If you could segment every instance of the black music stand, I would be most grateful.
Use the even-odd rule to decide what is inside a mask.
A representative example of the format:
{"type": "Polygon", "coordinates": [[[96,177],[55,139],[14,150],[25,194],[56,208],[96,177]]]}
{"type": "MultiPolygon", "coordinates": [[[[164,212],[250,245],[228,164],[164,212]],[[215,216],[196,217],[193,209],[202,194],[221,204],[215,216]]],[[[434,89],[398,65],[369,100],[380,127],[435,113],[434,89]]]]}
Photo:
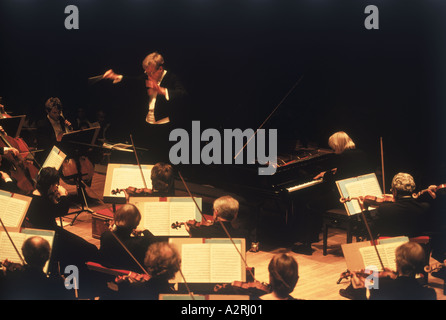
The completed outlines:
{"type": "Polygon", "coordinates": [[[18,116],[14,116],[6,118],[0,118],[0,126],[2,126],[5,132],[10,136],[15,138],[19,137],[24,123],[25,121],[25,115],[20,115],[18,116]]]}
{"type": "Polygon", "coordinates": [[[94,145],[98,135],[100,127],[94,127],[81,130],[74,131],[64,134],[61,140],[60,144],[64,146],[64,150],[67,150],[67,153],[75,153],[75,157],[73,157],[75,160],[77,170],[77,174],[64,177],[66,178],[74,180],[77,190],[77,196],[80,201],[81,205],[81,209],[70,213],[71,214],[76,214],[71,223],[72,226],[75,221],[80,214],[84,212],[93,213],[93,210],[89,209],[86,197],[86,184],[82,179],[83,175],[81,171],[80,160],[80,146],[87,144],[94,145]]]}

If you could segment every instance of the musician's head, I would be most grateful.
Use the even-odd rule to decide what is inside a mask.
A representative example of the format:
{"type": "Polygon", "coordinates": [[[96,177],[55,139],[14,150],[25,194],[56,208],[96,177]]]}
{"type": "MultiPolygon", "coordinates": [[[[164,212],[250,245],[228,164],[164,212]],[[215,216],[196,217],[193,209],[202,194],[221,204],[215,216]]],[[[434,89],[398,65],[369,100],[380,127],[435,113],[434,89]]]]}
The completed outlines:
{"type": "Polygon", "coordinates": [[[329,147],[337,154],[342,154],[345,150],[350,149],[355,149],[355,144],[348,134],[342,131],[339,131],[330,136],[328,142],[329,147]]]}
{"type": "Polygon", "coordinates": [[[146,252],[144,263],[147,270],[150,276],[158,278],[162,277],[168,280],[173,279],[175,275],[179,270],[180,266],[181,258],[178,252],[175,247],[167,242],[157,242],[152,244],[151,244],[146,252]]]}
{"type": "Polygon", "coordinates": [[[46,101],[45,105],[45,109],[49,117],[54,120],[59,120],[60,115],[63,108],[62,109],[62,104],[59,98],[55,97],[51,97],[46,101]]]}
{"type": "Polygon", "coordinates": [[[45,167],[40,170],[40,171],[37,177],[36,184],[36,188],[42,196],[48,195],[48,193],[54,186],[59,185],[60,180],[60,176],[58,170],[57,170],[53,167],[45,167]]]}
{"type": "Polygon", "coordinates": [[[270,261],[268,266],[269,276],[269,281],[273,291],[278,298],[286,298],[294,289],[297,283],[299,277],[298,272],[298,264],[296,260],[291,256],[287,254],[283,253],[281,254],[276,254],[270,261]]]}
{"type": "Polygon", "coordinates": [[[50,256],[50,250],[51,250],[49,242],[43,238],[39,236],[34,236],[25,240],[21,248],[24,259],[29,266],[40,269],[44,267],[50,256]]]}
{"type": "Polygon", "coordinates": [[[399,246],[395,251],[396,259],[397,271],[399,275],[413,277],[417,274],[422,273],[426,264],[425,258],[425,251],[419,243],[413,242],[407,242],[399,246]]]}
{"type": "Polygon", "coordinates": [[[114,217],[114,222],[117,229],[125,230],[131,232],[136,229],[139,224],[141,220],[141,215],[139,209],[133,204],[124,204],[115,212],[114,217]]]}
{"type": "Polygon", "coordinates": [[[168,192],[172,190],[174,179],[173,170],[172,165],[160,162],[155,164],[152,169],[151,172],[152,190],[159,192],[168,192]]]}
{"type": "Polygon", "coordinates": [[[411,194],[415,191],[416,185],[414,179],[410,174],[406,173],[398,173],[393,177],[391,186],[391,190],[394,196],[406,196],[413,195],[411,194]]]}
{"type": "Polygon", "coordinates": [[[219,218],[220,220],[231,221],[232,221],[237,218],[238,213],[239,209],[239,203],[237,200],[230,196],[223,196],[221,197],[216,199],[213,204],[214,215],[214,219],[215,219],[219,218]]]}
{"type": "Polygon", "coordinates": [[[156,80],[160,80],[161,77],[164,71],[163,65],[164,63],[164,59],[161,54],[160,55],[158,52],[154,52],[146,56],[142,63],[142,69],[143,67],[145,73],[150,77],[155,79],[156,80]]]}

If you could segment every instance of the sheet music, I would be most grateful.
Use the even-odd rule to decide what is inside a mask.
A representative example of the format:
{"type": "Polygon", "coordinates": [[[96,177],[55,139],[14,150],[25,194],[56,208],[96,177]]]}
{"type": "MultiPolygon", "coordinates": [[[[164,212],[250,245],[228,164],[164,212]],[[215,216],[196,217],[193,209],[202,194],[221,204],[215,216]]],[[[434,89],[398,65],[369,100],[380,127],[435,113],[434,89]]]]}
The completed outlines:
{"type": "MultiPolygon", "coordinates": [[[[242,280],[242,263],[241,258],[237,251],[234,247],[232,243],[203,243],[201,244],[183,244],[182,249],[182,271],[188,282],[203,283],[229,283],[242,280]]],[[[241,250],[241,246],[237,243],[237,247],[241,250]]]]}
{"type": "Polygon", "coordinates": [[[167,218],[170,212],[169,203],[165,202],[144,202],[143,205],[142,215],[143,217],[143,228],[150,230],[150,232],[156,236],[165,235],[170,234],[171,224],[167,218]]]}
{"type": "Polygon", "coordinates": [[[5,225],[6,226],[15,227],[19,227],[22,218],[26,212],[25,212],[27,205],[26,201],[14,198],[9,195],[5,196],[6,195],[0,195],[0,217],[5,225]]]}
{"type": "Polygon", "coordinates": [[[66,157],[66,154],[59,150],[58,148],[54,146],[42,166],[42,168],[49,167],[53,167],[57,170],[59,170],[62,164],[66,157]]]}
{"type": "MultiPolygon", "coordinates": [[[[401,242],[397,242],[385,244],[381,244],[376,246],[384,266],[385,267],[391,269],[392,271],[396,271],[395,251],[397,247],[398,247],[407,241],[403,241],[401,242]]],[[[382,270],[381,264],[380,264],[378,256],[375,250],[374,246],[370,246],[366,247],[363,247],[359,249],[362,256],[365,267],[372,266],[376,266],[378,270],[382,270]]]]}
{"type": "Polygon", "coordinates": [[[141,229],[147,229],[156,236],[189,236],[189,234],[183,225],[176,230],[171,227],[173,223],[180,222],[184,222],[195,219],[196,213],[196,208],[195,203],[188,199],[188,201],[145,201],[133,200],[138,198],[132,198],[131,202],[137,206],[141,213],[142,218],[138,228],[141,229]]]}
{"type": "MultiPolygon", "coordinates": [[[[112,190],[117,189],[125,189],[129,187],[141,188],[145,188],[145,187],[139,167],[122,167],[120,168],[115,168],[113,171],[112,181],[111,186],[112,190]]],[[[151,169],[146,169],[142,168],[143,175],[148,189],[152,189],[151,176],[151,169]]],[[[120,196],[119,194],[115,196],[120,196]]]]}
{"type": "MultiPolygon", "coordinates": [[[[170,212],[169,227],[172,223],[179,222],[184,222],[195,219],[195,214],[196,208],[195,203],[191,201],[185,202],[178,202],[170,201],[170,212]]],[[[189,236],[189,234],[184,227],[180,227],[182,228],[174,229],[170,228],[170,234],[177,236],[189,236]]]]}
{"type": "MultiPolygon", "coordinates": [[[[2,231],[0,234],[0,260],[3,261],[7,259],[12,262],[17,263],[23,263],[14,248],[6,232],[2,231]]],[[[23,243],[26,239],[27,235],[15,232],[9,232],[12,240],[20,253],[21,251],[21,247],[23,243]]]]}
{"type": "MultiPolygon", "coordinates": [[[[370,195],[379,197],[382,196],[382,193],[379,185],[374,178],[369,179],[364,179],[344,184],[348,194],[351,198],[370,195]]],[[[361,208],[358,201],[356,199],[351,201],[355,213],[361,212],[361,208]]]]}
{"type": "Polygon", "coordinates": [[[211,273],[210,262],[210,244],[184,244],[182,247],[182,254],[181,269],[185,279],[191,283],[198,283],[209,282],[211,273]]]}
{"type": "MultiPolygon", "coordinates": [[[[232,243],[230,244],[212,244],[210,261],[212,262],[210,267],[211,271],[210,283],[230,283],[234,281],[241,281],[242,277],[241,273],[242,271],[241,262],[242,264],[241,258],[239,254],[232,243]]],[[[239,252],[241,249],[240,245],[236,244],[239,252]]]]}

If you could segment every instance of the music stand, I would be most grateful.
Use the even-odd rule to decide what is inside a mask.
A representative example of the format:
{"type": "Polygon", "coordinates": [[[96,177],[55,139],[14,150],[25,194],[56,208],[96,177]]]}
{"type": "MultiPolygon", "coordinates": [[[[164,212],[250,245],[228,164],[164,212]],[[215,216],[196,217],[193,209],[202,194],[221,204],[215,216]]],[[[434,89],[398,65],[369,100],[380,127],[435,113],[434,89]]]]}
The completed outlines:
{"type": "Polygon", "coordinates": [[[93,210],[89,209],[86,197],[85,183],[82,179],[83,174],[82,174],[80,166],[80,157],[79,146],[86,144],[94,145],[98,135],[100,127],[94,127],[90,128],[74,131],[64,134],[61,140],[60,144],[64,146],[64,150],[70,150],[68,152],[76,153],[74,158],[76,163],[77,173],[73,175],[67,176],[64,178],[73,179],[77,188],[77,195],[81,203],[81,209],[70,213],[71,214],[76,214],[71,223],[72,226],[75,221],[80,214],[84,212],[93,213],[93,210]]]}
{"type": "Polygon", "coordinates": [[[0,118],[0,126],[2,126],[5,132],[10,136],[15,138],[19,137],[20,134],[25,120],[26,115],[20,115],[18,116],[14,116],[6,118],[0,118]]]}

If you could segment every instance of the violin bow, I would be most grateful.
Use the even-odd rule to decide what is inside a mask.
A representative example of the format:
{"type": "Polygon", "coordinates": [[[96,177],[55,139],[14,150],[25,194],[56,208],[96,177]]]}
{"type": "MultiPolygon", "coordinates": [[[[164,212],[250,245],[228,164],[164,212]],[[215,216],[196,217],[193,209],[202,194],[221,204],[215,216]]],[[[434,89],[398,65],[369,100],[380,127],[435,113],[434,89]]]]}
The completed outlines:
{"type": "Polygon", "coordinates": [[[369,236],[371,241],[379,260],[381,266],[384,271],[384,265],[376,245],[375,241],[368,223],[366,218],[364,212],[365,211],[363,203],[360,201],[359,197],[349,197],[347,198],[341,198],[340,201],[342,203],[353,200],[357,200],[361,208],[361,209],[360,213],[365,225],[369,236]]]}
{"type": "Polygon", "coordinates": [[[7,229],[4,224],[2,219],[0,217],[0,222],[10,241],[14,248],[14,249],[19,257],[23,265],[27,264],[26,263],[24,259],[16,246],[11,237],[7,229]]]}
{"type": "Polygon", "coordinates": [[[144,185],[144,186],[147,190],[147,186],[146,182],[141,165],[140,164],[138,156],[136,150],[133,140],[132,136],[130,133],[130,137],[132,144],[133,149],[137,163],[138,166],[141,174],[144,185]]]}
{"type": "Polygon", "coordinates": [[[188,193],[190,198],[192,199],[195,204],[195,205],[203,219],[205,220],[203,221],[209,222],[208,218],[207,220],[206,218],[202,212],[201,208],[199,206],[194,197],[190,191],[180,171],[178,171],[178,174],[188,193]]]}
{"type": "Polygon", "coordinates": [[[384,165],[383,148],[383,141],[382,137],[380,137],[380,141],[381,157],[382,174],[383,191],[383,194],[385,194],[385,180],[384,165]]]}
{"type": "Polygon", "coordinates": [[[299,79],[292,87],[282,99],[280,102],[273,110],[264,121],[256,131],[248,140],[240,150],[234,157],[234,160],[238,157],[240,153],[244,150],[247,145],[257,133],[265,124],[272,116],[282,104],[291,93],[297,86],[301,81],[303,77],[303,74],[299,79]]]}

